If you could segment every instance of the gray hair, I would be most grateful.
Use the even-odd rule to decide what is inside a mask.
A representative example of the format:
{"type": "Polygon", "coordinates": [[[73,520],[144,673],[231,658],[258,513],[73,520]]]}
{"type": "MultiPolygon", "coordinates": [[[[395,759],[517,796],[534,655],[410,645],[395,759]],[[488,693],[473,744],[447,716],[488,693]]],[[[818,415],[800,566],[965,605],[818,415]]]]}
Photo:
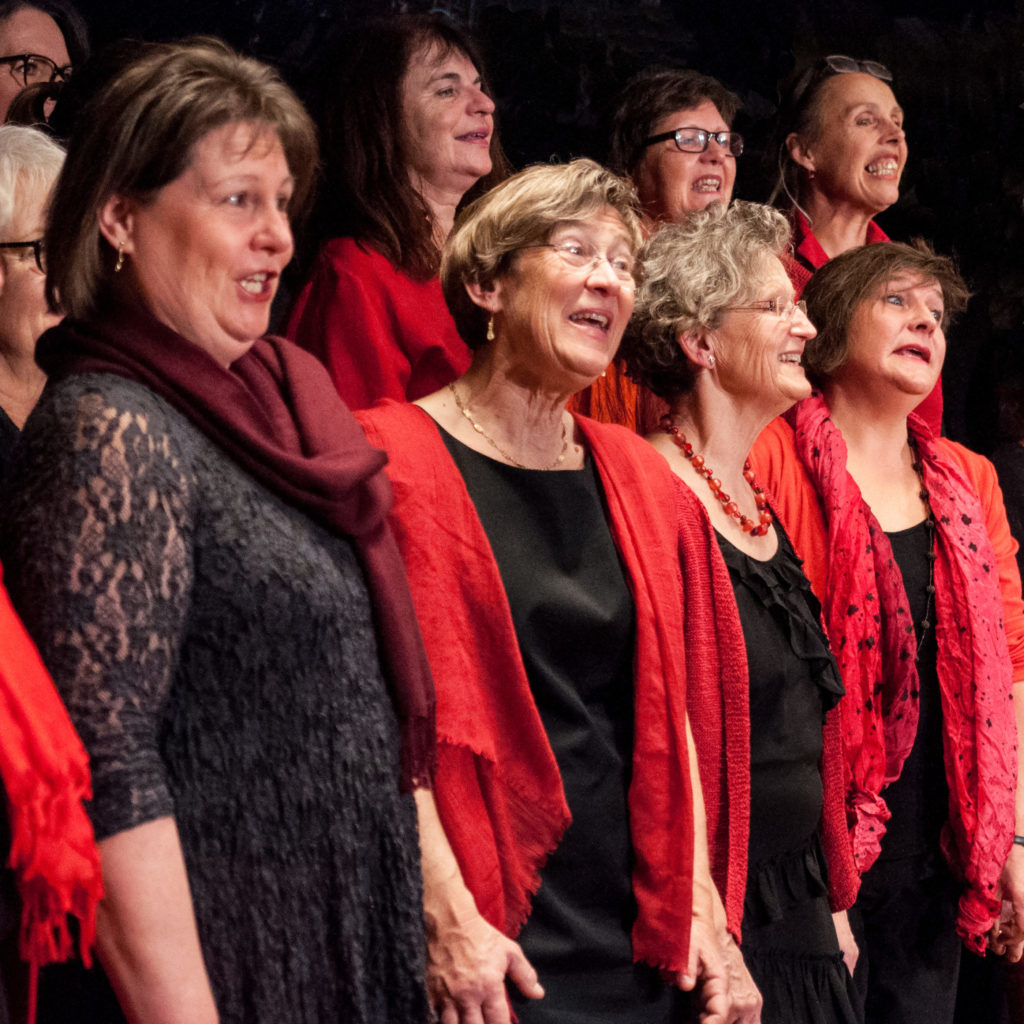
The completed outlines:
{"type": "Polygon", "coordinates": [[[60,172],[64,159],[64,149],[40,130],[20,125],[6,124],[0,126],[0,235],[5,235],[11,230],[20,194],[26,189],[41,187],[49,191],[60,172]]]}
{"type": "Polygon", "coordinates": [[[775,209],[758,203],[737,201],[727,208],[718,203],[690,215],[684,223],[663,225],[640,251],[642,283],[637,292],[633,315],[619,352],[630,376],[669,402],[692,389],[695,372],[679,343],[679,336],[716,328],[729,307],[753,301],[765,273],[766,260],[787,255],[792,232],[786,218],[775,209]]]}

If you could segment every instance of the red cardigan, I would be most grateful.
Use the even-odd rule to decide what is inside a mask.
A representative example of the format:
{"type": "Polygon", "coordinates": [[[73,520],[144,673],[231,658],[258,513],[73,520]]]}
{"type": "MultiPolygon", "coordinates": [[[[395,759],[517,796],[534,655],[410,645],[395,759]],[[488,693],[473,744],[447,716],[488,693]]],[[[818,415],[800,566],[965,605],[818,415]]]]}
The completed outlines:
{"type": "Polygon", "coordinates": [[[325,244],[295,305],[286,331],[288,337],[317,356],[326,365],[340,395],[352,410],[368,408],[383,397],[409,402],[434,392],[465,372],[470,363],[470,351],[459,335],[444,300],[438,278],[420,282],[413,280],[373,249],[350,238],[336,238],[325,244]]]}
{"type": "MultiPolygon", "coordinates": [[[[527,919],[541,868],[570,822],[558,768],[529,688],[496,562],[471,500],[433,420],[416,406],[385,402],[358,415],[371,442],[387,451],[395,501],[392,523],[404,559],[437,690],[438,768],[435,793],[443,826],[482,916],[512,937],[527,919]]],[[[636,610],[637,644],[634,668],[636,720],[629,805],[635,857],[633,885],[639,912],[632,934],[634,958],[674,971],[685,967],[689,944],[693,878],[693,809],[685,729],[687,670],[701,660],[685,658],[683,588],[678,559],[679,532],[673,515],[676,482],[666,462],[648,444],[626,430],[579,419],[604,490],[612,536],[624,564],[636,610]]],[[[708,547],[697,532],[694,542],[706,563],[708,547]]]]}

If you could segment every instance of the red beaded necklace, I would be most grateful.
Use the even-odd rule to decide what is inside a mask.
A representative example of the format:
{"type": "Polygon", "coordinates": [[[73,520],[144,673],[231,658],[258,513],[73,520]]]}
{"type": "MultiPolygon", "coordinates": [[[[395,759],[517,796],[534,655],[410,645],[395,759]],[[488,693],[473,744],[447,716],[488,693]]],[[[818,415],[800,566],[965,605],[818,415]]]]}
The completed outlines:
{"type": "Polygon", "coordinates": [[[721,482],[706,465],[703,456],[694,452],[693,447],[672,420],[671,416],[667,414],[661,418],[660,425],[699,474],[704,477],[715,496],[721,503],[725,512],[737,520],[742,529],[753,537],[766,535],[773,521],[773,516],[768,507],[768,500],[763,491],[757,484],[749,461],[745,461],[743,469],[744,479],[750,484],[759,513],[759,524],[741,513],[737,504],[722,488],[721,482]]]}

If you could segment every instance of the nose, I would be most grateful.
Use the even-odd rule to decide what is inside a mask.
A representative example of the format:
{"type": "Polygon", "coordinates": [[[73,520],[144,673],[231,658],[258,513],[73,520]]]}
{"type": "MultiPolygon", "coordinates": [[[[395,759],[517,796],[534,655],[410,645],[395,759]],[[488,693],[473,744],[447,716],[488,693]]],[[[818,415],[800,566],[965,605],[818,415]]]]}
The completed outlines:
{"type": "Polygon", "coordinates": [[[270,253],[277,253],[286,252],[290,255],[293,248],[293,239],[288,212],[275,207],[271,208],[263,219],[258,231],[255,242],[257,248],[270,253]]]}
{"type": "Polygon", "coordinates": [[[495,109],[495,103],[479,84],[475,84],[472,88],[469,103],[471,112],[481,114],[488,116],[492,115],[495,109]]]}
{"type": "Polygon", "coordinates": [[[607,291],[617,291],[622,288],[624,283],[614,271],[607,255],[599,254],[594,256],[586,280],[588,287],[598,290],[607,291]]]}
{"type": "Polygon", "coordinates": [[[816,328],[802,308],[797,306],[794,310],[791,322],[790,333],[796,336],[809,340],[813,339],[818,333],[816,328]]]}

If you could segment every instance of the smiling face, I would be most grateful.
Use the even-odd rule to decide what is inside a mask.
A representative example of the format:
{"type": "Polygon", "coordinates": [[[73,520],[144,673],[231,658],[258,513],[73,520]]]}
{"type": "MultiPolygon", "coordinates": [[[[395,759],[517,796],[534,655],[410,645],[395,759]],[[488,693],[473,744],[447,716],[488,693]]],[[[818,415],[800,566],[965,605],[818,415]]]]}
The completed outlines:
{"type": "Polygon", "coordinates": [[[818,100],[817,140],[800,140],[794,134],[787,140],[794,158],[814,175],[808,184],[837,207],[850,207],[874,217],[899,199],[899,184],[907,158],[907,146],[902,112],[888,84],[865,73],[835,74],[825,82],[818,100]]]}
{"type": "Polygon", "coordinates": [[[882,284],[855,309],[848,332],[849,355],[846,361],[833,375],[834,385],[894,390],[917,399],[930,393],[939,377],[944,359],[946,346],[942,323],[944,311],[943,292],[937,281],[912,272],[903,272],[882,284]]]}
{"type": "MultiPolygon", "coordinates": [[[[61,69],[70,63],[64,38],[55,21],[48,15],[34,8],[26,7],[16,11],[0,24],[0,57],[30,53],[50,58],[61,69]]],[[[6,120],[8,109],[12,101],[24,87],[24,82],[15,78],[11,73],[10,64],[0,65],[0,121],[6,120]]]]}
{"type": "MultiPolygon", "coordinates": [[[[26,357],[34,352],[36,340],[44,331],[58,323],[61,317],[50,313],[44,295],[45,276],[37,267],[32,247],[0,250],[2,268],[0,294],[0,351],[26,357]]],[[[28,241],[42,238],[45,228],[45,205],[50,189],[43,185],[26,186],[22,178],[15,192],[15,212],[10,229],[0,241],[28,241]]]]}
{"type": "MultiPolygon", "coordinates": [[[[736,159],[713,140],[703,153],[687,153],[679,151],[673,139],[647,146],[642,160],[632,174],[643,208],[650,218],[656,221],[681,222],[689,212],[703,209],[714,201],[728,204],[731,198],[736,174],[736,159]]],[[[653,127],[651,136],[685,127],[693,127],[716,133],[730,130],[714,103],[707,101],[694,108],[680,110],[660,119],[653,127]]]]}
{"type": "Polygon", "coordinates": [[[415,188],[429,201],[433,197],[456,197],[456,201],[480,178],[491,171],[490,143],[493,127],[494,102],[483,91],[479,71],[464,54],[455,50],[443,55],[435,44],[418,50],[410,61],[401,85],[401,97],[409,175],[415,188]]]}
{"type": "Polygon", "coordinates": [[[224,367],[243,355],[268,328],[271,304],[281,273],[294,251],[287,211],[294,183],[281,145],[274,131],[236,122],[211,131],[196,144],[189,167],[145,205],[114,197],[107,206],[123,214],[105,235],[115,248],[124,241],[125,273],[151,312],[166,325],[213,356],[224,367]]]}
{"type": "Polygon", "coordinates": [[[633,308],[634,288],[632,281],[622,281],[607,260],[633,265],[633,243],[619,215],[608,206],[585,220],[560,223],[546,241],[552,245],[573,244],[605,257],[580,268],[571,265],[555,250],[541,246],[522,250],[511,272],[498,279],[481,304],[493,314],[497,356],[513,369],[511,375],[535,390],[571,394],[590,384],[606,369],[617,350],[633,308]]]}
{"type": "MultiPolygon", "coordinates": [[[[774,418],[811,393],[801,360],[805,344],[818,333],[804,313],[797,308],[791,318],[768,310],[743,308],[726,311],[719,327],[709,333],[708,343],[716,358],[715,372],[718,383],[727,393],[763,405],[766,418],[774,418]]],[[[796,295],[783,265],[776,256],[766,258],[754,299],[743,306],[767,305],[768,300],[775,300],[779,309],[790,308],[796,295]]]]}

